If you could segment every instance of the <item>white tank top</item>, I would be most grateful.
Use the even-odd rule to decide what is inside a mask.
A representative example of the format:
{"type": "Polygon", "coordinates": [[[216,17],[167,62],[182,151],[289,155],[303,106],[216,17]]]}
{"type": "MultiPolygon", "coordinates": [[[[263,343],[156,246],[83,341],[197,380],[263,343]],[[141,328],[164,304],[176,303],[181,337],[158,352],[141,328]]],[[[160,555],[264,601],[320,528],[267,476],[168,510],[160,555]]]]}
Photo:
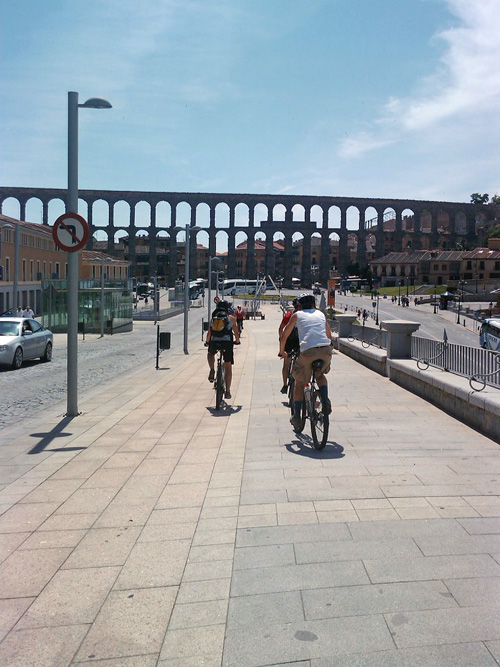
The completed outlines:
{"type": "Polygon", "coordinates": [[[330,345],[330,340],[326,334],[326,320],[325,316],[321,311],[314,309],[305,309],[307,310],[297,311],[297,326],[299,338],[300,348],[302,352],[313,347],[327,346],[330,345]]]}

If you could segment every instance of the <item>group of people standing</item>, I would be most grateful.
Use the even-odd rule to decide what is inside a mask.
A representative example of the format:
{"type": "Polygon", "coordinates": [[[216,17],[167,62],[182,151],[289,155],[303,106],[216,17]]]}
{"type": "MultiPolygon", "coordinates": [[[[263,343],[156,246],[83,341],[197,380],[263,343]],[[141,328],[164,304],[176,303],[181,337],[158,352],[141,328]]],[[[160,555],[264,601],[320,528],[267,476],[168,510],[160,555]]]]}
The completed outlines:
{"type": "Polygon", "coordinates": [[[18,317],[30,318],[34,318],[35,315],[34,312],[29,305],[23,309],[19,306],[18,305],[17,310],[15,316],[18,317]]]}

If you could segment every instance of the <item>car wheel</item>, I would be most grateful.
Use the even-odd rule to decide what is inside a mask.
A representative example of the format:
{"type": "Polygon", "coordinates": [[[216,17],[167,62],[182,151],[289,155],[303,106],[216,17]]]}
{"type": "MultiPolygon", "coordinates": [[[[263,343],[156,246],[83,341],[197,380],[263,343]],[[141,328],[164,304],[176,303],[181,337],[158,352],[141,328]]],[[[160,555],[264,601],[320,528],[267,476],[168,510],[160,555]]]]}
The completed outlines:
{"type": "Polygon", "coordinates": [[[42,362],[50,362],[52,359],[52,343],[48,342],[46,346],[44,354],[41,358],[42,362]]]}
{"type": "Polygon", "coordinates": [[[23,351],[21,347],[18,347],[15,352],[12,364],[12,368],[15,370],[19,369],[22,365],[23,361],[23,351]]]}

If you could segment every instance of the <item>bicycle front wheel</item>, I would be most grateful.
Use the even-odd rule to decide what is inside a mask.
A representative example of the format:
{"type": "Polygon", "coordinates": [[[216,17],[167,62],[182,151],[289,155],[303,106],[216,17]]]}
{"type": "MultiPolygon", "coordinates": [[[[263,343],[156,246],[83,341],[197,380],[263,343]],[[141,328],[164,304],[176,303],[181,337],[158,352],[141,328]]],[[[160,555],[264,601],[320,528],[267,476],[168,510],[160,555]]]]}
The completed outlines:
{"type": "Polygon", "coordinates": [[[323,402],[320,394],[318,390],[315,390],[312,399],[313,399],[312,412],[310,416],[311,426],[311,431],[313,442],[315,449],[322,450],[325,446],[327,441],[329,429],[329,416],[323,411],[323,402]]]}
{"type": "Polygon", "coordinates": [[[224,375],[223,371],[222,364],[219,363],[217,368],[216,381],[216,408],[218,411],[221,407],[225,388],[224,385],[224,375]]]}

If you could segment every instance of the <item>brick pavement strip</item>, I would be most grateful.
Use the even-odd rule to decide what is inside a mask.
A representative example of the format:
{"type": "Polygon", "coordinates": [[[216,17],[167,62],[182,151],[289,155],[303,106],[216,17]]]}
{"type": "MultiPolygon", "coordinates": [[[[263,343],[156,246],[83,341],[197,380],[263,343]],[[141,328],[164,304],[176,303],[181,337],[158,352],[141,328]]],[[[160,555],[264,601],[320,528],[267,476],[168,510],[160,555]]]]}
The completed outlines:
{"type": "Polygon", "coordinates": [[[500,627],[497,616],[500,593],[500,452],[497,444],[336,352],[330,382],[334,407],[329,444],[321,453],[312,449],[308,429],[299,437],[290,429],[276,353],[277,306],[267,306],[265,320],[248,321],[237,357],[232,400],[224,412],[213,411],[213,390],[206,380],[205,349],[192,343],[189,357],[171,351],[166,369],[156,373],[153,362],[83,394],[80,417],[62,422],[58,405],[0,432],[1,485],[0,490],[0,666],[103,664],[109,667],[222,667],[263,667],[293,664],[297,667],[416,667],[488,667],[500,659],[500,627]]]}

